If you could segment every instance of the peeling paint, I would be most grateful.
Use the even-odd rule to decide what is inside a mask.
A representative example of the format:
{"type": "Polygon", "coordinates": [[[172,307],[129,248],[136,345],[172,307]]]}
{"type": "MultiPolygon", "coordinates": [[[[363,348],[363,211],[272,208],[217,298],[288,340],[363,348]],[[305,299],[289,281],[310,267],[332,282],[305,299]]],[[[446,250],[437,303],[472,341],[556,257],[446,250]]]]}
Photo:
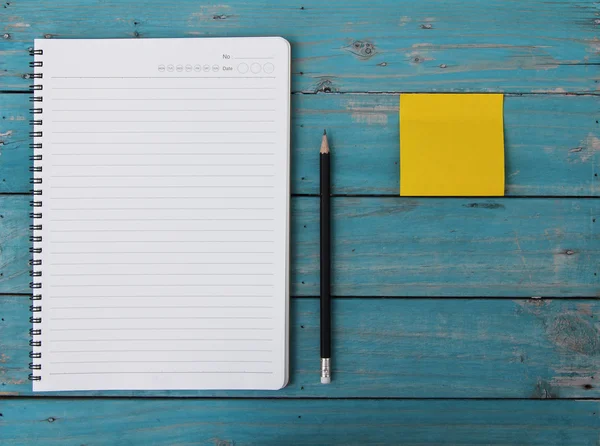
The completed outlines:
{"type": "Polygon", "coordinates": [[[351,116],[353,122],[358,123],[370,125],[388,125],[388,118],[387,114],[381,113],[375,113],[371,111],[366,111],[364,112],[353,112],[351,116]]]}
{"type": "Polygon", "coordinates": [[[216,20],[215,17],[224,17],[226,18],[232,15],[227,13],[232,9],[229,5],[220,5],[200,6],[199,11],[191,14],[189,20],[195,21],[202,20],[209,20],[211,21],[216,20]]]}
{"type": "Polygon", "coordinates": [[[7,137],[11,136],[13,132],[10,129],[9,131],[2,133],[0,133],[0,137],[7,137]]]}
{"type": "Polygon", "coordinates": [[[494,209],[504,209],[505,207],[504,205],[497,203],[489,203],[483,202],[479,203],[476,202],[462,205],[463,207],[472,208],[494,209]]]}
{"type": "MultiPolygon", "coordinates": [[[[586,376],[582,377],[563,377],[557,378],[552,381],[552,384],[557,387],[564,388],[570,387],[583,388],[587,390],[591,390],[594,386],[596,384],[592,376],[586,376]]],[[[572,373],[572,371],[568,371],[567,373],[572,373]]]]}
{"type": "Polygon", "coordinates": [[[21,22],[17,22],[15,23],[9,24],[8,23],[7,28],[26,28],[30,27],[30,24],[21,22]]]}
{"type": "Polygon", "coordinates": [[[600,39],[596,37],[590,41],[590,44],[589,49],[594,53],[600,53],[600,39]]]}
{"type": "Polygon", "coordinates": [[[561,87],[556,87],[558,88],[550,89],[533,89],[532,92],[535,93],[568,93],[566,92],[568,91],[561,87]]]}
{"type": "Polygon", "coordinates": [[[532,398],[545,399],[551,399],[559,397],[558,390],[551,385],[548,381],[542,379],[538,379],[535,385],[534,390],[532,394],[532,398]]]}
{"type": "Polygon", "coordinates": [[[580,146],[573,148],[569,150],[569,156],[568,161],[572,163],[585,163],[589,161],[598,153],[600,153],[600,139],[593,134],[589,133],[586,139],[582,141],[580,146]]]}
{"type": "Polygon", "coordinates": [[[577,314],[563,314],[556,317],[548,324],[547,328],[548,334],[555,344],[563,348],[585,355],[600,355],[600,330],[588,320],[577,314]]]}
{"type": "Polygon", "coordinates": [[[388,115],[392,110],[378,106],[370,105],[369,101],[365,102],[359,100],[347,100],[346,109],[352,112],[351,115],[353,122],[362,124],[373,125],[388,125],[388,115]]]}

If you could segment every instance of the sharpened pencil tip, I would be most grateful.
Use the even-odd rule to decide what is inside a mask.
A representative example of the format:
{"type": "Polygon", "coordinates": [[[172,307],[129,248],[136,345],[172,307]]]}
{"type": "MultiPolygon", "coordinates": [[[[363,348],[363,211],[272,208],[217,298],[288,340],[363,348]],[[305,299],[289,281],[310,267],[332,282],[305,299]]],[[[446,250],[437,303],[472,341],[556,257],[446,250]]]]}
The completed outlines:
{"type": "Polygon", "coordinates": [[[322,138],[320,150],[321,155],[322,154],[327,154],[330,152],[329,147],[326,131],[324,131],[322,138]]]}

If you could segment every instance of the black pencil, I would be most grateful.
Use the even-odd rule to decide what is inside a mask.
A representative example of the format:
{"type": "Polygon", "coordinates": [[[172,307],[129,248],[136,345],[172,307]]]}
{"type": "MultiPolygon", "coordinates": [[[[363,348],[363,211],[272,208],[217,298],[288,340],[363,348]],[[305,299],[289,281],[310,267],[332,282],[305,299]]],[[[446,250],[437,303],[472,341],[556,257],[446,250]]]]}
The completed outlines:
{"type": "Polygon", "coordinates": [[[321,384],[329,384],[331,380],[331,312],[330,285],[331,253],[330,224],[330,152],[326,132],[324,130],[320,151],[320,324],[321,344],[320,348],[321,358],[321,384]]]}

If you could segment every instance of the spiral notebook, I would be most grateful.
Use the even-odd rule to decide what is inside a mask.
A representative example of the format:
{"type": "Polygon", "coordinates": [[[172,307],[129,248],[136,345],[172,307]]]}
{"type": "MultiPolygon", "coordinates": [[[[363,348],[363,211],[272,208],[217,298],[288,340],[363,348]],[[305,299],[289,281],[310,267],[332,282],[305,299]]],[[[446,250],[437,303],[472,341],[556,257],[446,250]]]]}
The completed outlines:
{"type": "Polygon", "coordinates": [[[277,389],[286,385],[288,373],[288,313],[290,74],[290,45],[282,38],[199,38],[191,39],[73,40],[36,40],[34,49],[33,144],[33,282],[31,376],[34,391],[85,390],[233,389],[277,389]]]}

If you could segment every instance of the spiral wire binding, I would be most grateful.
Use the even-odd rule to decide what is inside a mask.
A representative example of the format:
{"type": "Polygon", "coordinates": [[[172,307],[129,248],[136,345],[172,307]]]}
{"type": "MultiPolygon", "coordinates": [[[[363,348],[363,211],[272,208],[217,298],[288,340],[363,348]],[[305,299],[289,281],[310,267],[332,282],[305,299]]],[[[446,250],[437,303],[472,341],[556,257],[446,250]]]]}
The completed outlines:
{"type": "MultiPolygon", "coordinates": [[[[29,285],[32,291],[30,310],[32,314],[29,320],[32,327],[29,331],[30,339],[29,344],[32,349],[28,356],[33,360],[41,358],[40,348],[42,344],[41,338],[42,330],[35,326],[43,321],[40,315],[42,308],[41,304],[42,296],[41,270],[42,260],[38,258],[42,251],[40,244],[42,240],[41,232],[42,228],[41,222],[35,221],[42,218],[42,213],[35,209],[42,207],[41,199],[42,191],[41,187],[42,179],[39,175],[42,171],[42,156],[39,152],[42,148],[42,143],[37,139],[42,137],[43,133],[40,129],[42,125],[42,120],[35,116],[29,121],[33,129],[28,135],[34,140],[29,146],[34,153],[29,158],[32,164],[29,169],[32,174],[30,182],[32,199],[30,203],[32,210],[30,217],[32,223],[29,228],[31,232],[29,239],[31,246],[28,250],[32,257],[29,263],[31,268],[30,273],[31,281],[29,285]]],[[[43,90],[43,85],[37,84],[31,86],[32,96],[29,102],[42,103],[44,97],[35,95],[37,91],[43,90]]],[[[41,370],[41,364],[31,361],[28,368],[33,371],[41,370]]],[[[29,56],[36,56],[43,55],[43,50],[37,50],[29,47],[29,56]]],[[[43,61],[34,61],[29,63],[30,68],[43,68],[43,61]]],[[[40,381],[42,377],[34,372],[29,374],[29,380],[40,381]]],[[[43,79],[42,73],[31,73],[26,77],[34,79],[43,79]]],[[[43,108],[32,108],[28,111],[33,115],[37,115],[43,112],[43,108]]]]}

